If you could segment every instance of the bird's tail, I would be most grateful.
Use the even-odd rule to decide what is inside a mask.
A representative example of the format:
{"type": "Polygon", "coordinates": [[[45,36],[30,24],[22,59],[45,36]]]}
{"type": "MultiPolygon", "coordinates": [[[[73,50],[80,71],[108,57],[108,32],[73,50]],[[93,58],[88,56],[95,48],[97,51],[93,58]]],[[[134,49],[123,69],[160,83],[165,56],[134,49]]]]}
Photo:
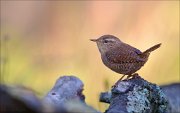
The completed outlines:
{"type": "Polygon", "coordinates": [[[143,55],[148,54],[153,51],[160,47],[161,45],[161,43],[158,44],[153,46],[142,53],[143,55]]]}

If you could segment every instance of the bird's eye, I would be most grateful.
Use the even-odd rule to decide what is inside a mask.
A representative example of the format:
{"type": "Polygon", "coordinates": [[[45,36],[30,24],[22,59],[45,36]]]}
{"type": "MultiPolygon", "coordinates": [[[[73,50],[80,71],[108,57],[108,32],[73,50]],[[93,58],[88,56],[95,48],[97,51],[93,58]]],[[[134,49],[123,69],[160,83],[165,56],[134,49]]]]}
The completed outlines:
{"type": "Polygon", "coordinates": [[[106,41],[105,39],[104,43],[108,43],[107,39],[106,41]]]}

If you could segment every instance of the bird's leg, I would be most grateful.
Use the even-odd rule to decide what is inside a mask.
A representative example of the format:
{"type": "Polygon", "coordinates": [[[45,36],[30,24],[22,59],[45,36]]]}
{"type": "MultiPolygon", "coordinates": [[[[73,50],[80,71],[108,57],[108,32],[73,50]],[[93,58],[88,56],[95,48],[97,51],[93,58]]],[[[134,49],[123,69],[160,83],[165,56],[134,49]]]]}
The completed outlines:
{"type": "Polygon", "coordinates": [[[118,82],[119,82],[124,78],[125,74],[117,81],[118,82]]]}
{"type": "Polygon", "coordinates": [[[118,85],[118,84],[124,77],[126,75],[124,75],[115,83],[116,84],[111,87],[114,88],[118,85]]]}

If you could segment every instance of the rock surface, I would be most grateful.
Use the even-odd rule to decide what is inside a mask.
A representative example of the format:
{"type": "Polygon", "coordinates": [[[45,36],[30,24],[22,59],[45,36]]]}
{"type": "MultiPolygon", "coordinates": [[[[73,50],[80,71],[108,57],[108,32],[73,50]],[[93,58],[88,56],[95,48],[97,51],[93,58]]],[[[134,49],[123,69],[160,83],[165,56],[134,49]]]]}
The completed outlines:
{"type": "Polygon", "coordinates": [[[110,92],[107,92],[101,93],[100,97],[100,101],[103,102],[108,103],[110,104],[109,108],[104,112],[109,113],[166,113],[168,110],[168,102],[164,94],[160,88],[160,87],[155,84],[153,84],[141,78],[140,76],[136,75],[134,78],[126,80],[121,81],[115,86],[117,87],[112,88],[110,92]]]}
{"type": "Polygon", "coordinates": [[[74,76],[63,76],[58,79],[53,87],[47,94],[44,98],[43,101],[48,105],[52,107],[58,112],[58,111],[63,109],[65,111],[69,113],[81,113],[88,112],[95,113],[99,113],[98,111],[94,109],[90,106],[88,106],[85,102],[85,97],[83,93],[83,89],[84,85],[82,81],[78,78],[74,76]]]}
{"type": "MultiPolygon", "coordinates": [[[[84,113],[89,112],[94,113],[98,113],[100,112],[85,103],[85,97],[83,94],[83,88],[84,84],[80,79],[74,76],[63,76],[58,79],[53,87],[47,94],[43,99],[39,99],[36,95],[36,92],[29,88],[21,86],[11,86],[0,84],[0,92],[1,96],[0,103],[0,112],[4,113],[15,112],[38,113],[50,112],[53,113],[84,113]]],[[[173,84],[161,86],[161,88],[155,84],[149,82],[145,80],[138,76],[135,76],[134,78],[127,80],[120,81],[117,85],[107,92],[101,93],[100,97],[100,101],[106,103],[110,104],[109,108],[104,112],[108,113],[176,113],[180,112],[180,83],[173,84]]]]}
{"type": "Polygon", "coordinates": [[[84,102],[85,98],[85,97],[82,92],[83,90],[84,85],[82,81],[78,78],[74,76],[63,76],[58,79],[53,87],[47,94],[44,98],[44,101],[55,105],[56,106],[61,106],[67,102],[73,100],[78,100],[84,102]]]}
{"type": "Polygon", "coordinates": [[[162,89],[168,100],[169,104],[169,106],[168,113],[180,113],[180,83],[174,83],[172,84],[160,86],[162,89]]]}
{"type": "Polygon", "coordinates": [[[93,113],[99,113],[99,112],[90,106],[85,103],[85,97],[82,92],[83,92],[83,87],[84,85],[82,81],[78,78],[74,76],[61,76],[56,82],[54,86],[47,94],[43,99],[39,99],[31,89],[21,86],[22,87],[11,86],[0,84],[0,113],[12,113],[16,112],[21,113],[21,112],[26,113],[84,113],[88,112],[93,113]]]}

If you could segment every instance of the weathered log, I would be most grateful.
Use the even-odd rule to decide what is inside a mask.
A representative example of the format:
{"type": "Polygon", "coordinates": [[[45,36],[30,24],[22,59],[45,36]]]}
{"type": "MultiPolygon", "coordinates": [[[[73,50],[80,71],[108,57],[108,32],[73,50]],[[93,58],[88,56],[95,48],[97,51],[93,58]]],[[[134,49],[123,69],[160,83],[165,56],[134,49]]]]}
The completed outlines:
{"type": "Polygon", "coordinates": [[[109,113],[166,113],[168,109],[168,102],[164,94],[160,88],[160,87],[155,84],[149,82],[141,78],[140,76],[136,75],[134,78],[126,80],[121,81],[114,87],[109,92],[105,92],[101,93],[100,98],[100,102],[110,103],[108,104],[110,104],[109,108],[104,112],[109,113]]]}

